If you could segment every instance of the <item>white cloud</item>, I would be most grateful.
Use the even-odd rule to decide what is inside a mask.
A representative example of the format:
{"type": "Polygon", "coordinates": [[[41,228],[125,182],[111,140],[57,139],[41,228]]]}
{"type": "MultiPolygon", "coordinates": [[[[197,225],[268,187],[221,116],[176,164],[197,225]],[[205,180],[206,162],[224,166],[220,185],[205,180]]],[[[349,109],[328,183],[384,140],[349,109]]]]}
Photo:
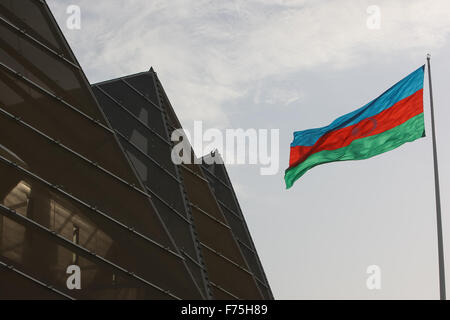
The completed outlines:
{"type": "Polygon", "coordinates": [[[287,106],[299,101],[304,98],[304,93],[297,88],[291,88],[285,84],[281,84],[278,86],[263,86],[262,82],[259,82],[255,93],[253,97],[253,103],[256,105],[263,103],[276,106],[287,106]]]}
{"type": "MultiPolygon", "coordinates": [[[[290,75],[319,66],[346,68],[371,59],[384,57],[388,55],[404,55],[425,54],[428,50],[445,45],[450,29],[450,1],[444,0],[376,1],[381,9],[381,30],[369,30],[365,24],[368,17],[366,10],[373,2],[348,0],[330,1],[290,0],[245,0],[223,1],[203,0],[193,1],[173,0],[169,1],[121,0],[114,1],[98,0],[94,4],[87,0],[70,0],[82,8],[82,31],[71,31],[64,29],[65,9],[70,1],[52,0],[50,4],[91,81],[98,81],[127,74],[146,70],[152,65],[158,73],[181,119],[187,122],[197,119],[206,120],[210,126],[227,126],[226,109],[235,99],[245,97],[256,90],[258,83],[269,83],[270,77],[290,75]]],[[[301,94],[291,89],[275,88],[265,96],[265,102],[286,104],[301,98],[301,94]]]]}

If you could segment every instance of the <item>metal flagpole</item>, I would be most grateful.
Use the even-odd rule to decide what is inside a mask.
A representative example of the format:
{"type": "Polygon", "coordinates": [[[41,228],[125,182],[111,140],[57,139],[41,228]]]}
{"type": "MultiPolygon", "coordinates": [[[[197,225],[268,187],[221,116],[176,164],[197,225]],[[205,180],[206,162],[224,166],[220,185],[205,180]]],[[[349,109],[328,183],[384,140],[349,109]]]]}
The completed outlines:
{"type": "Polygon", "coordinates": [[[434,105],[433,102],[432,81],[431,78],[431,65],[430,63],[431,55],[428,53],[427,58],[429,86],[431,117],[432,130],[433,152],[434,164],[435,186],[436,207],[437,221],[438,250],[439,266],[439,276],[440,298],[442,300],[446,300],[445,277],[444,255],[443,240],[442,224],[441,211],[440,192],[439,179],[438,162],[437,155],[437,147],[435,129],[434,105]]]}

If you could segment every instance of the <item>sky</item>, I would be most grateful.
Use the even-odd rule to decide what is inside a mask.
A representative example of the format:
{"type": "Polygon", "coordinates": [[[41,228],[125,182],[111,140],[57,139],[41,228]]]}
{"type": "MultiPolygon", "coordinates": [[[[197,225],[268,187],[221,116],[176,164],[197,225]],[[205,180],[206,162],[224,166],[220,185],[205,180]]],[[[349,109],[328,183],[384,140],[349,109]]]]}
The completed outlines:
{"type": "Polygon", "coordinates": [[[425,82],[424,101],[427,137],[368,160],[326,164],[312,169],[289,190],[285,190],[283,176],[288,165],[289,149],[293,132],[327,125],[336,118],[362,106],[426,62],[426,53],[431,54],[438,148],[447,275],[450,280],[450,165],[450,128],[447,121],[450,116],[450,61],[450,2],[446,0],[228,0],[151,0],[47,0],[48,4],[91,83],[145,71],[153,65],[185,129],[193,130],[194,121],[202,120],[204,128],[233,129],[280,129],[280,167],[276,175],[262,176],[258,165],[228,165],[227,168],[272,289],[277,299],[437,299],[439,295],[435,201],[428,82],[425,82]],[[381,271],[381,289],[369,290],[366,285],[367,267],[377,264],[381,271]],[[70,29],[66,22],[72,14],[66,12],[69,5],[78,5],[81,11],[80,29],[70,29]]]}

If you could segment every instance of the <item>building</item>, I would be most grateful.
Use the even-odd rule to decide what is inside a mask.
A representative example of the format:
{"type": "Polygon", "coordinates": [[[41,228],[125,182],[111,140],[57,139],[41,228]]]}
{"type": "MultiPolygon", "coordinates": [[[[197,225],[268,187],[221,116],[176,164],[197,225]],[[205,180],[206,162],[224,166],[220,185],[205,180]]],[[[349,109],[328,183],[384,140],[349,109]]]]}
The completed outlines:
{"type": "Polygon", "coordinates": [[[273,299],[272,294],[224,165],[174,165],[171,159],[171,132],[181,126],[154,70],[96,84],[91,87],[44,0],[34,0],[2,1],[0,8],[0,299],[273,299]],[[71,265],[79,266],[81,274],[81,289],[69,289],[67,285],[71,265]]]}

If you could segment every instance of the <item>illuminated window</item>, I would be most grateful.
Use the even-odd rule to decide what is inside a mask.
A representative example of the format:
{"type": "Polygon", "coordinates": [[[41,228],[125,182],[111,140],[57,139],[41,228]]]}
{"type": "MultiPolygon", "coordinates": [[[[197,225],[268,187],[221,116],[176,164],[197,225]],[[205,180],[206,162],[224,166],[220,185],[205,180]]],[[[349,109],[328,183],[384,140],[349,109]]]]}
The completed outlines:
{"type": "MultiPolygon", "coordinates": [[[[76,244],[78,245],[79,244],[79,240],[80,228],[78,226],[74,225],[73,228],[73,237],[72,241],[76,244]]],[[[75,253],[73,253],[72,263],[75,265],[78,264],[78,255],[75,253]]]]}

